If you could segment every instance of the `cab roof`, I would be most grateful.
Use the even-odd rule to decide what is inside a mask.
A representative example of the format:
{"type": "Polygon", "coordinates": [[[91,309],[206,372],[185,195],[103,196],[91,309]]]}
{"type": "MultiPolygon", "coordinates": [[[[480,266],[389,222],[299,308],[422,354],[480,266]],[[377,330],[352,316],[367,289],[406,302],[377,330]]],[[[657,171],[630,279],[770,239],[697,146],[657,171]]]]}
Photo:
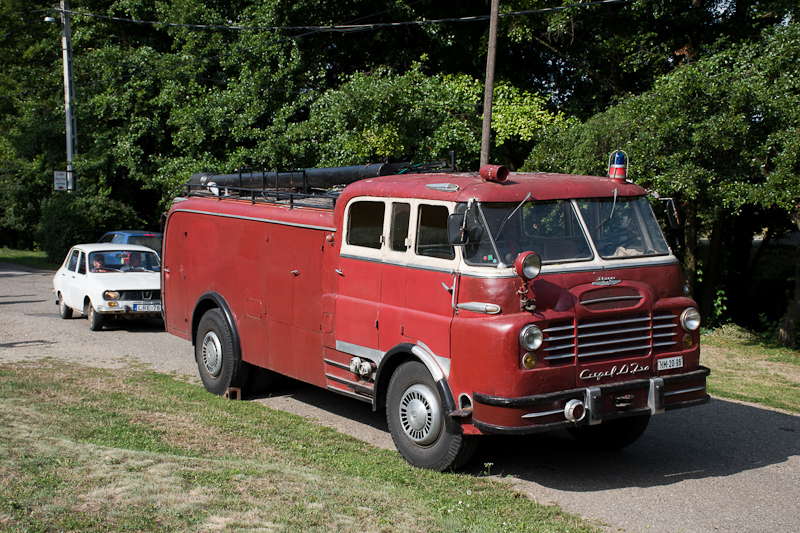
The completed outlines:
{"type": "Polygon", "coordinates": [[[478,173],[429,173],[423,174],[395,175],[362,180],[348,185],[341,194],[339,202],[346,203],[350,198],[362,196],[412,198],[465,202],[472,198],[485,202],[522,201],[530,192],[532,200],[550,200],[580,198],[594,198],[613,197],[615,189],[618,196],[640,196],[646,193],[643,188],[630,182],[624,182],[604,177],[551,173],[510,173],[508,179],[501,183],[484,180],[478,173]]]}

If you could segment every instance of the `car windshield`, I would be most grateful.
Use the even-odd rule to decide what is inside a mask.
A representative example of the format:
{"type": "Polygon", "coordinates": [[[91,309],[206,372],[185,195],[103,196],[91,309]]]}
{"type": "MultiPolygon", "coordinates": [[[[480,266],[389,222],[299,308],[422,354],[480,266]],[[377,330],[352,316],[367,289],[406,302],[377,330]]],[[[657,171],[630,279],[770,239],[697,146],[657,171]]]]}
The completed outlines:
{"type": "Polygon", "coordinates": [[[579,200],[577,213],[571,200],[531,201],[500,203],[460,204],[455,212],[466,213],[466,227],[468,231],[468,241],[464,248],[464,260],[471,265],[510,265],[519,253],[532,250],[540,255],[544,264],[553,264],[592,260],[593,253],[580,218],[582,216],[601,257],[614,258],[650,254],[668,254],[669,250],[646,198],[612,198],[579,200]],[[496,246],[492,246],[487,224],[496,246]]]}
{"type": "Polygon", "coordinates": [[[123,272],[155,272],[160,271],[160,264],[157,255],[153,252],[149,251],[129,250],[116,250],[112,251],[97,252],[89,254],[89,263],[91,272],[96,273],[123,272]]]}

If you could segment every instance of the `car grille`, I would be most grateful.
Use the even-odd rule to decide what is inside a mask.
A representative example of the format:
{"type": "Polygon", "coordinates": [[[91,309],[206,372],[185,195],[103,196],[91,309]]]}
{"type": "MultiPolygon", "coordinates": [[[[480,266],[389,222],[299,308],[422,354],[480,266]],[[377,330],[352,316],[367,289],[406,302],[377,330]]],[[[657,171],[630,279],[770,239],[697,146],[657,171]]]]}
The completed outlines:
{"type": "Polygon", "coordinates": [[[622,356],[640,357],[649,355],[653,352],[666,351],[677,343],[677,316],[670,312],[657,312],[652,315],[648,313],[643,313],[611,317],[579,319],[576,326],[572,320],[551,323],[543,332],[545,337],[545,360],[554,363],[572,363],[577,355],[579,361],[601,360],[607,358],[622,356]]]}
{"type": "Polygon", "coordinates": [[[147,301],[151,300],[156,301],[160,301],[161,297],[160,290],[154,290],[148,291],[137,290],[133,291],[120,291],[120,300],[132,300],[147,301]]]}

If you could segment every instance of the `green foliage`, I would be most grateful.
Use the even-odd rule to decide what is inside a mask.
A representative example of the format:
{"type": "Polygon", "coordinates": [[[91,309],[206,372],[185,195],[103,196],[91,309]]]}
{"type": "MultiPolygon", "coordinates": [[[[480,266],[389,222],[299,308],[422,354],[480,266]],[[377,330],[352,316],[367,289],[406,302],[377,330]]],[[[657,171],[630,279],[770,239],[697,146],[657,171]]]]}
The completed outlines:
{"type": "Polygon", "coordinates": [[[142,222],[130,206],[111,199],[104,195],[92,196],[82,196],[63,193],[43,200],[41,208],[42,215],[38,230],[39,241],[50,262],[60,262],[64,257],[71,246],[78,243],[95,242],[101,235],[103,229],[138,227],[142,222]]]}

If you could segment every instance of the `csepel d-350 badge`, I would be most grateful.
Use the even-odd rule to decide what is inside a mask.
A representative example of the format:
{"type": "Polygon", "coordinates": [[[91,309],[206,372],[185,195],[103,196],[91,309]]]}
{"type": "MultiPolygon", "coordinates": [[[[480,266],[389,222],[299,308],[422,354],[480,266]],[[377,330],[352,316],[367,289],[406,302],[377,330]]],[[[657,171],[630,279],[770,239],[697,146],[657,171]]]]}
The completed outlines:
{"type": "Polygon", "coordinates": [[[597,281],[592,282],[592,285],[601,286],[608,286],[615,285],[621,283],[621,280],[614,277],[598,277],[597,281]]]}
{"type": "Polygon", "coordinates": [[[643,366],[636,363],[633,363],[620,366],[614,366],[610,369],[602,371],[596,371],[594,372],[587,369],[583,370],[579,375],[580,378],[584,380],[594,380],[599,381],[604,378],[610,378],[622,375],[630,375],[647,371],[651,368],[648,366],[643,366]]]}

